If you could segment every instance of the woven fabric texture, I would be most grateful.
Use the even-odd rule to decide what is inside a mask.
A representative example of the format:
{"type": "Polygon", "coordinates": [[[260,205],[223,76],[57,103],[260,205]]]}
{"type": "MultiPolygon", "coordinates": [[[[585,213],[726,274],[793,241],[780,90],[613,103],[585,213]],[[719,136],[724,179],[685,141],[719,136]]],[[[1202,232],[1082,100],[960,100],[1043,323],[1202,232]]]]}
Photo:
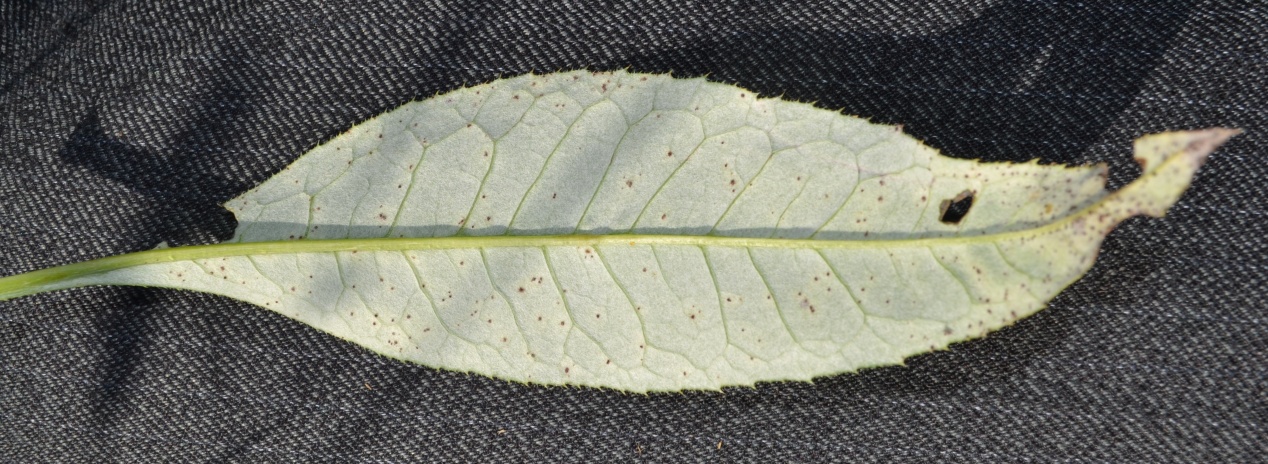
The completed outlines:
{"type": "Polygon", "coordinates": [[[210,243],[231,236],[235,220],[218,205],[268,178],[308,149],[362,120],[406,102],[501,76],[584,68],[699,76],[894,124],[953,157],[1111,165],[1111,187],[1119,187],[1140,173],[1129,156],[1131,139],[1150,132],[1222,126],[1247,130],[1216,153],[1166,219],[1132,219],[1112,233],[1091,273],[1056,298],[1047,310],[999,332],[891,367],[797,383],[678,394],[629,395],[605,390],[527,386],[389,361],[263,309],[220,297],[181,291],[116,287],[60,291],[0,303],[0,461],[11,462],[1107,462],[1253,462],[1268,450],[1268,153],[1268,8],[1258,1],[1138,0],[1016,0],[731,2],[655,0],[641,2],[225,1],[176,0],[160,2],[0,2],[0,275],[172,244],[210,243]]]}

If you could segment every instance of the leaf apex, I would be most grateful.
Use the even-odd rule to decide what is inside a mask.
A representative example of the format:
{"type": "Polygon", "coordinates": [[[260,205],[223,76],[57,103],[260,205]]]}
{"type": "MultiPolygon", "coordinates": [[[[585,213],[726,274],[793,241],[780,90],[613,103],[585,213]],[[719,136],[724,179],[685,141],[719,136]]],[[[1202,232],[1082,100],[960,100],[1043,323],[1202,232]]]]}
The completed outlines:
{"type": "Polygon", "coordinates": [[[1168,160],[1175,158],[1185,158],[1200,166],[1215,149],[1231,138],[1242,133],[1242,129],[1217,127],[1203,130],[1165,132],[1143,136],[1137,139],[1134,144],[1134,159],[1141,167],[1144,173],[1154,172],[1168,160]]]}

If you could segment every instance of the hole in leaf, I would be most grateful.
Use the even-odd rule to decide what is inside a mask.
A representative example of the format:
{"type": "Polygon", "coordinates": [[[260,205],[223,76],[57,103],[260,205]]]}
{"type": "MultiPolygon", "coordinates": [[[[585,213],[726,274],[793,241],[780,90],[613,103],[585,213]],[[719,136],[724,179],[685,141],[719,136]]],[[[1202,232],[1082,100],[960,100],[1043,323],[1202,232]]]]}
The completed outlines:
{"type": "Polygon", "coordinates": [[[940,207],[940,221],[947,224],[958,224],[968,213],[972,205],[975,192],[969,190],[965,190],[952,199],[943,200],[940,207]]]}

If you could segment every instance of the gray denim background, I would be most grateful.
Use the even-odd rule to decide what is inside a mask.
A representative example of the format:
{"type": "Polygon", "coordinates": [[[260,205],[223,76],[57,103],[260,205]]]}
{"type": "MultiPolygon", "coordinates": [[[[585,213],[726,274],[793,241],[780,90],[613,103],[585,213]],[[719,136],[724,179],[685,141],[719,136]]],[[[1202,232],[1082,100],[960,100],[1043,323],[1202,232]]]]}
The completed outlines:
{"type": "Polygon", "coordinates": [[[1106,0],[796,1],[783,5],[660,0],[644,2],[273,1],[45,2],[5,0],[0,12],[0,275],[150,248],[159,243],[206,243],[231,236],[235,221],[218,205],[266,179],[308,149],[364,119],[413,99],[532,70],[618,69],[700,76],[895,124],[954,157],[1111,164],[1113,188],[1138,175],[1128,153],[1133,137],[1169,129],[1232,126],[1248,131],[1219,150],[1166,220],[1132,219],[1112,234],[1092,272],[1052,301],[1050,308],[1005,330],[891,367],[800,383],[647,396],[589,389],[526,386],[388,361],[265,310],[220,297],[170,290],[113,287],[76,289],[0,303],[0,462],[307,462],[514,461],[783,462],[1244,462],[1264,460],[1268,428],[1268,199],[1268,6],[1258,1],[1106,0]]]}

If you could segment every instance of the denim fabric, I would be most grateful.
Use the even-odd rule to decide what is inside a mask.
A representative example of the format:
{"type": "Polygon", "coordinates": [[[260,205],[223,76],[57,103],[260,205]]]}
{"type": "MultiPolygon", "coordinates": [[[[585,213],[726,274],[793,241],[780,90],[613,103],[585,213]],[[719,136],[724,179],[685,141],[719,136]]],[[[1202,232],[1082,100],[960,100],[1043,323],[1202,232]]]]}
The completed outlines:
{"type": "Polygon", "coordinates": [[[0,275],[170,244],[208,243],[231,236],[235,221],[218,205],[259,183],[315,145],[363,119],[412,100],[502,76],[577,68],[618,69],[700,76],[895,124],[954,157],[1058,163],[1108,162],[1115,188],[1139,174],[1128,153],[1134,136],[1170,129],[1233,126],[1248,131],[1217,152],[1167,219],[1132,219],[1111,234],[1094,269],[1037,315],[989,336],[888,367],[801,383],[766,384],[711,393],[633,395],[603,390],[526,386],[386,360],[268,311],[224,298],[182,291],[117,287],[68,290],[0,303],[0,462],[303,462],[638,461],[659,462],[1251,462],[1268,453],[1268,196],[1268,8],[1258,1],[1136,0],[1019,0],[724,2],[657,0],[638,2],[280,1],[40,2],[8,0],[0,5],[0,275]]]}

